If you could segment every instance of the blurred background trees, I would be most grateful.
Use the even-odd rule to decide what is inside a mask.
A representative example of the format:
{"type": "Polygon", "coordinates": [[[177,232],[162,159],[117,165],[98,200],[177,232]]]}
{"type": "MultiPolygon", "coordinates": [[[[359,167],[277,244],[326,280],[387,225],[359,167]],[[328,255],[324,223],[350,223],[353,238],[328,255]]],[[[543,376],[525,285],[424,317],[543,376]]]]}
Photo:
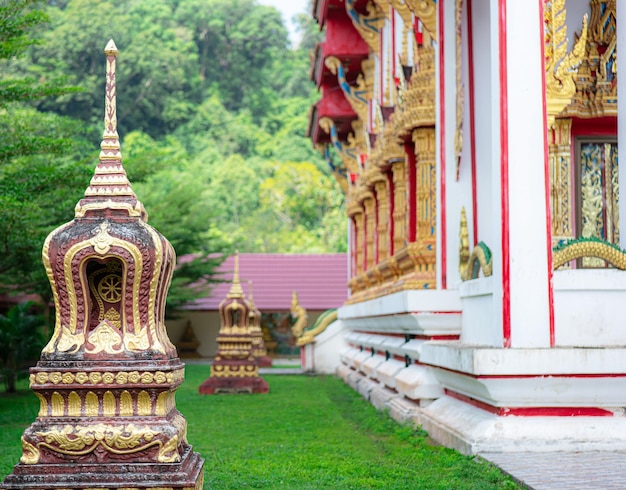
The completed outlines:
{"type": "Polygon", "coordinates": [[[0,242],[0,294],[15,291],[39,293],[46,302],[50,295],[40,258],[42,243],[51,229],[73,218],[74,204],[81,198],[96,164],[102,130],[104,91],[104,45],[113,37],[120,51],[118,67],[118,122],[125,165],[134,188],[150,214],[150,222],[172,242],[179,257],[188,254],[197,258],[178,269],[171,289],[169,307],[176,307],[202,292],[187,288],[201,277],[210,281],[220,253],[230,253],[235,247],[244,252],[338,252],[347,250],[342,191],[305,135],[309,108],[316,98],[314,85],[308,81],[309,52],[319,35],[306,15],[299,16],[302,45],[291,46],[279,11],[250,0],[56,0],[45,3],[28,0],[3,0],[0,9],[0,242]]]}

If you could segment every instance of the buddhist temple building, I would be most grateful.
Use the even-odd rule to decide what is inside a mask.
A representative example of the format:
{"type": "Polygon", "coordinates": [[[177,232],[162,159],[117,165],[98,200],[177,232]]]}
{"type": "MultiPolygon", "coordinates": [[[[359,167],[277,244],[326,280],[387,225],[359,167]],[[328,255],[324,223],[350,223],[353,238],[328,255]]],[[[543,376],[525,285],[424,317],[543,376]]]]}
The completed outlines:
{"type": "Polygon", "coordinates": [[[184,379],[184,367],[167,335],[164,322],[165,299],[176,260],[173,248],[166,238],[148,224],[146,211],[132,189],[123,166],[117,129],[116,104],[116,62],[118,50],[111,40],[106,47],[106,82],[105,127],[99,160],[90,184],[75,209],[75,219],[51,232],[43,245],[43,261],[54,297],[56,320],[52,338],[42,351],[41,359],[30,372],[30,385],[40,403],[38,417],[22,436],[23,453],[20,462],[0,486],[6,489],[155,489],[200,490],[203,485],[203,459],[193,451],[186,438],[187,422],[176,408],[175,393],[184,379]]]}
{"type": "Polygon", "coordinates": [[[626,44],[626,15],[618,16],[616,0],[372,0],[315,0],[312,14],[326,35],[314,52],[310,76],[319,88],[320,100],[312,107],[308,131],[314,145],[325,155],[333,173],[345,192],[350,230],[349,297],[336,311],[348,346],[340,352],[338,375],[378,408],[387,409],[395,419],[421,424],[434,440],[467,453],[486,451],[573,451],[626,449],[626,271],[626,233],[620,233],[619,215],[626,216],[626,200],[618,197],[626,176],[618,165],[618,146],[626,143],[626,124],[618,126],[626,111],[618,108],[618,96],[626,91],[626,81],[619,80],[617,54],[626,44]]]}
{"type": "Polygon", "coordinates": [[[264,356],[258,340],[260,312],[245,297],[239,276],[238,254],[235,254],[235,268],[230,289],[224,300],[220,303],[219,308],[221,320],[221,327],[217,338],[218,348],[215,358],[211,366],[211,376],[200,385],[199,390],[200,394],[243,393],[265,393],[269,392],[269,386],[265,380],[259,376],[259,364],[264,356]]]}

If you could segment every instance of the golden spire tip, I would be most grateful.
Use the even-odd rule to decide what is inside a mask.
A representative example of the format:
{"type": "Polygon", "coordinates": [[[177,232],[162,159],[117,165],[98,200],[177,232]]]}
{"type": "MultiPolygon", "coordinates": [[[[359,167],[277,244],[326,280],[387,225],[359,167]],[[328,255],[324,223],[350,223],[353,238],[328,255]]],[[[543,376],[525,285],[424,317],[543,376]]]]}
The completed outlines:
{"type": "Polygon", "coordinates": [[[117,56],[118,52],[118,50],[113,39],[110,39],[106,46],[104,50],[105,54],[108,55],[117,56]]]}

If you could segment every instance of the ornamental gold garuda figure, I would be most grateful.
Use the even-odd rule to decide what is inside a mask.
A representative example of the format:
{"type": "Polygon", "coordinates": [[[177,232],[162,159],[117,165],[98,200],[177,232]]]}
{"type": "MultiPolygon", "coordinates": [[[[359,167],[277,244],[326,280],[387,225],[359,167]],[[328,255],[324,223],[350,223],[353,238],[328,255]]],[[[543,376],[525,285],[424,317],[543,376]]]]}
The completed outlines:
{"type": "Polygon", "coordinates": [[[251,309],[250,304],[246,301],[239,277],[239,259],[236,253],[235,258],[235,268],[231,288],[227,296],[219,305],[219,309],[221,324],[217,339],[218,349],[215,359],[211,367],[211,376],[201,384],[198,391],[202,394],[237,393],[266,393],[270,390],[267,382],[259,376],[259,364],[253,353],[253,337],[249,325],[251,309]]]}
{"type": "Polygon", "coordinates": [[[46,239],[43,250],[43,261],[53,292],[56,316],[54,333],[30,375],[31,387],[41,403],[37,419],[22,435],[22,458],[0,487],[11,489],[181,489],[202,489],[203,460],[186,441],[186,421],[176,409],[174,395],[184,378],[184,367],[167,335],[164,320],[165,301],[175,262],[175,253],[170,243],[147,223],[147,214],[131,187],[123,167],[116,125],[116,46],[111,40],[106,47],[106,75],[105,126],[99,161],[90,184],[75,210],[75,219],[53,231],[46,239]]]}

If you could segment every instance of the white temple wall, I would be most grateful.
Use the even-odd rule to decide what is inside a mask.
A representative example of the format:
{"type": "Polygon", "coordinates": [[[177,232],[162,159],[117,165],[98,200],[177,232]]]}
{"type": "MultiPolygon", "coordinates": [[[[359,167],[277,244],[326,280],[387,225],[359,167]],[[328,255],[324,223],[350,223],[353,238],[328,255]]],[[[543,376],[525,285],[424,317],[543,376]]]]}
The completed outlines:
{"type": "Polygon", "coordinates": [[[626,274],[616,269],[582,269],[578,270],[560,270],[554,272],[555,346],[591,347],[626,346],[626,330],[623,325],[626,314],[626,274]]]}

